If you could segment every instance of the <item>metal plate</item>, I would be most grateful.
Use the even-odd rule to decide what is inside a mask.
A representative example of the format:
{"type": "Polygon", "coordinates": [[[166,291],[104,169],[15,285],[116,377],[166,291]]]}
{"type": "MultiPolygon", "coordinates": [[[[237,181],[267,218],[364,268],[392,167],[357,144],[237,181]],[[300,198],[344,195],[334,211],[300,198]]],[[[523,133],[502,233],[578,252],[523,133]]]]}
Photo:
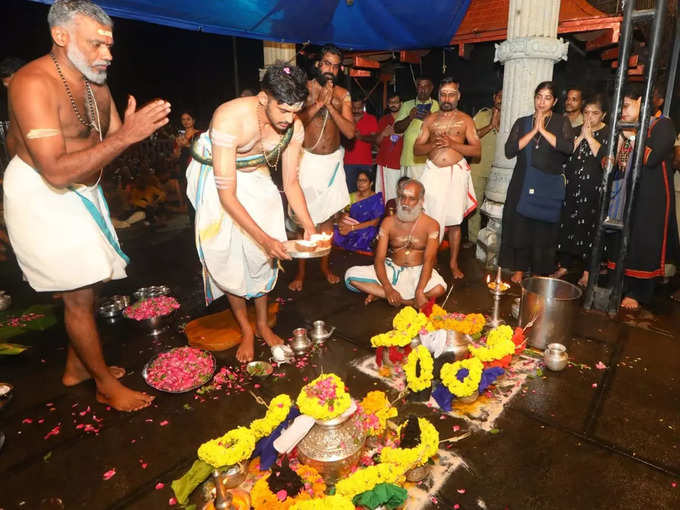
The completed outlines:
{"type": "Polygon", "coordinates": [[[329,254],[331,250],[330,246],[326,248],[317,248],[313,251],[297,251],[295,246],[296,240],[290,240],[283,243],[289,255],[293,258],[303,259],[316,258],[320,258],[325,256],[329,254]]]}
{"type": "Polygon", "coordinates": [[[198,349],[208,354],[212,361],[213,365],[212,371],[206,375],[203,381],[189,388],[178,391],[167,390],[154,385],[148,380],[148,367],[161,355],[173,351],[179,347],[158,353],[151,358],[145,365],[142,371],[142,376],[147,385],[159,391],[170,393],[184,393],[195,390],[208,383],[214,375],[216,368],[216,361],[214,355],[210,352],[202,349],[198,349]]]}

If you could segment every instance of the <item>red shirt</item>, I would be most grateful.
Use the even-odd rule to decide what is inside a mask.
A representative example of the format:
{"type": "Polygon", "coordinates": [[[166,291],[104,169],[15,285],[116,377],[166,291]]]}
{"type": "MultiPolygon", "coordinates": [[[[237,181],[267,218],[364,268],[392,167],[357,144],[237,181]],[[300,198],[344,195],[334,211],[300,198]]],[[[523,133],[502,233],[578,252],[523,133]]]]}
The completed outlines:
{"type": "MultiPolygon", "coordinates": [[[[372,165],[373,161],[371,149],[372,145],[369,143],[355,138],[350,142],[349,147],[345,153],[344,160],[344,164],[353,165],[372,165]]],[[[363,135],[369,135],[376,134],[378,130],[378,123],[376,117],[368,113],[364,113],[360,120],[356,124],[356,132],[363,135]]]]}
{"type": "MultiPolygon", "coordinates": [[[[401,169],[400,161],[403,144],[403,135],[393,135],[384,137],[380,145],[377,157],[377,164],[388,168],[397,169],[401,169]]],[[[378,133],[380,133],[387,127],[394,124],[394,115],[390,113],[383,116],[380,120],[378,126],[378,133]]]]}

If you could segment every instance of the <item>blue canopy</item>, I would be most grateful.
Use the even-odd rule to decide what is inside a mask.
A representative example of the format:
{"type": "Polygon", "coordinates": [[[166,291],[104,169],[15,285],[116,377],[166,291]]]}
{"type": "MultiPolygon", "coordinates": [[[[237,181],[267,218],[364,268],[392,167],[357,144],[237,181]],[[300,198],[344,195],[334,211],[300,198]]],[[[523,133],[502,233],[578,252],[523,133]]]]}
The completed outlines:
{"type": "MultiPolygon", "coordinates": [[[[461,23],[471,0],[424,1],[420,0],[94,0],[112,16],[138,20],[185,29],[257,39],[300,43],[308,41],[314,44],[333,43],[345,49],[362,50],[392,50],[426,48],[447,46],[461,23]]],[[[32,0],[50,5],[54,0],[32,0]]]]}

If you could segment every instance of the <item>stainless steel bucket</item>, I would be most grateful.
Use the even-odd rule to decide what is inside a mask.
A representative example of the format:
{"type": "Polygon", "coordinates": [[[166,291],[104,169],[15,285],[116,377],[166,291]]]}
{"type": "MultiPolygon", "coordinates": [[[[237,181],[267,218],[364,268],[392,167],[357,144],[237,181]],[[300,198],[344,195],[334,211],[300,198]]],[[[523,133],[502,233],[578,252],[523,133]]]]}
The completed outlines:
{"type": "Polygon", "coordinates": [[[544,349],[548,343],[560,343],[567,346],[571,339],[572,329],[582,293],[581,288],[563,280],[546,277],[530,277],[524,279],[521,284],[522,290],[519,324],[521,328],[536,318],[536,322],[528,332],[528,344],[539,349],[544,349]]]}

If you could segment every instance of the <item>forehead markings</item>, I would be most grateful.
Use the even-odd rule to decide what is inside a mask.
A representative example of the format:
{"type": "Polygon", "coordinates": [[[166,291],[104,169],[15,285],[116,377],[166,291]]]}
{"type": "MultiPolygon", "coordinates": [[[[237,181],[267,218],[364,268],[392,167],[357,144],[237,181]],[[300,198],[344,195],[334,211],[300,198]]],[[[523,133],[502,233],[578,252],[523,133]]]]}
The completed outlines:
{"type": "Polygon", "coordinates": [[[101,29],[97,29],[97,33],[100,35],[111,38],[113,37],[112,31],[108,30],[101,29]]]}

